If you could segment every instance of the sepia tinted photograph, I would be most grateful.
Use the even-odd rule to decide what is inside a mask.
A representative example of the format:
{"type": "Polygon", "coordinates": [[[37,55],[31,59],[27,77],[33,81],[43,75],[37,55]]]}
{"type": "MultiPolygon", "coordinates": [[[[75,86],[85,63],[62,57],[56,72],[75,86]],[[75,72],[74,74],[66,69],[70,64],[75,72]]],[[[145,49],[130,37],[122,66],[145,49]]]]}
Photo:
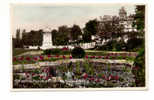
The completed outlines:
{"type": "Polygon", "coordinates": [[[11,77],[12,85],[12,89],[18,89],[16,90],[25,89],[62,89],[78,89],[82,90],[87,89],[113,89],[117,90],[130,88],[128,89],[132,90],[138,88],[143,89],[147,87],[146,80],[147,82],[146,71],[146,40],[146,5],[142,4],[113,3],[79,4],[71,4],[67,3],[63,4],[51,4],[53,3],[45,4],[40,4],[34,3],[30,4],[26,3],[15,3],[10,5],[11,32],[12,62],[12,67],[11,65],[12,72],[11,77]]]}

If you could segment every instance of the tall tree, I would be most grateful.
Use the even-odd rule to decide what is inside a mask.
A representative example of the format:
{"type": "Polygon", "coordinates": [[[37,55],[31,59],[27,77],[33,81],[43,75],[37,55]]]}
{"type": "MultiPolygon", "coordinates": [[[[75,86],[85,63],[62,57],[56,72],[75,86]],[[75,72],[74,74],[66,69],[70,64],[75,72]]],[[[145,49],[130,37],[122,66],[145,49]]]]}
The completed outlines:
{"type": "Polygon", "coordinates": [[[145,25],[145,5],[137,5],[135,11],[134,24],[134,25],[137,29],[137,30],[141,32],[143,36],[145,25]]]}
{"type": "Polygon", "coordinates": [[[94,35],[98,32],[98,23],[97,19],[93,19],[95,20],[89,20],[85,25],[85,29],[89,34],[94,35]]]}
{"type": "Polygon", "coordinates": [[[98,31],[98,27],[99,23],[97,20],[98,19],[92,19],[94,20],[89,20],[85,25],[84,29],[83,30],[84,32],[83,37],[83,41],[86,42],[90,42],[91,41],[91,37],[92,35],[96,35],[98,31]]]}
{"type": "Polygon", "coordinates": [[[81,34],[82,36],[82,32],[79,26],[77,25],[73,25],[73,27],[71,29],[70,36],[71,34],[71,39],[74,40],[78,40],[78,38],[81,34]]]}
{"type": "Polygon", "coordinates": [[[51,33],[52,35],[53,46],[54,45],[58,45],[57,37],[58,38],[59,38],[58,35],[58,31],[55,29],[53,29],[51,33]]]}
{"type": "MultiPolygon", "coordinates": [[[[136,70],[134,70],[132,71],[136,78],[136,86],[139,87],[144,87],[145,85],[145,42],[143,42],[141,45],[142,45],[140,51],[139,49],[139,53],[138,56],[135,58],[134,65],[137,67],[139,68],[136,70]]],[[[144,28],[145,30],[145,5],[137,5],[136,8],[135,13],[136,11],[135,17],[134,26],[136,26],[139,33],[140,37],[142,37],[143,41],[144,41],[144,36],[145,32],[144,28]]]]}
{"type": "Polygon", "coordinates": [[[65,25],[61,26],[58,28],[58,38],[57,36],[58,45],[67,45],[69,41],[68,42],[69,39],[70,29],[65,25]]]}

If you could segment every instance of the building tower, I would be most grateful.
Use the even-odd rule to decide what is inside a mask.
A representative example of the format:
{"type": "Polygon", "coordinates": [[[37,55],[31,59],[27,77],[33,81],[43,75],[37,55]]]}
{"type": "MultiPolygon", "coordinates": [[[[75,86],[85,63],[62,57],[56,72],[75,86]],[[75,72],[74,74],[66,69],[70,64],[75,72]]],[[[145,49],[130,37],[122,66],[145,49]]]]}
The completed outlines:
{"type": "Polygon", "coordinates": [[[124,7],[122,7],[119,11],[119,16],[121,20],[126,20],[127,18],[127,13],[124,7]]]}

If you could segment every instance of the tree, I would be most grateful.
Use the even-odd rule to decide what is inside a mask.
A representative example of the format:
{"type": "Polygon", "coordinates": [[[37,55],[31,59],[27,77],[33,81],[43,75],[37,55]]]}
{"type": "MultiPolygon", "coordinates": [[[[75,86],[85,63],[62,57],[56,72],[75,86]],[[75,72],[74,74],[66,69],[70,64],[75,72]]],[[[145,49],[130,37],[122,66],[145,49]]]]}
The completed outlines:
{"type": "Polygon", "coordinates": [[[57,45],[58,43],[57,39],[58,37],[58,31],[55,29],[53,29],[51,33],[52,35],[52,39],[53,45],[57,45]]]}
{"type": "Polygon", "coordinates": [[[123,39],[124,42],[123,36],[125,35],[123,31],[124,27],[124,26],[120,24],[120,22],[119,17],[115,16],[111,17],[107,19],[106,17],[107,20],[103,20],[106,18],[100,20],[98,28],[99,32],[98,30],[98,34],[102,39],[103,40],[107,40],[112,41],[113,40],[117,40],[119,37],[123,39]]]}
{"type": "Polygon", "coordinates": [[[58,28],[57,35],[55,35],[56,40],[55,38],[56,43],[55,41],[56,45],[67,45],[69,41],[68,42],[69,38],[70,30],[66,25],[62,25],[64,26],[61,26],[58,28]]]}
{"type": "Polygon", "coordinates": [[[92,19],[94,20],[89,20],[85,25],[84,29],[83,30],[84,32],[83,37],[83,41],[86,42],[90,42],[91,41],[91,37],[92,35],[96,35],[98,31],[98,27],[99,23],[98,23],[97,19],[92,19]]]}
{"type": "Polygon", "coordinates": [[[85,25],[85,29],[89,34],[94,35],[98,32],[98,23],[97,19],[93,19],[95,20],[89,20],[85,25]]]}
{"type": "MultiPolygon", "coordinates": [[[[135,58],[134,65],[135,66],[139,69],[136,70],[133,70],[133,72],[136,78],[136,86],[139,87],[144,87],[145,85],[145,46],[144,42],[141,44],[141,45],[140,49],[138,53],[138,56],[135,58]]],[[[136,12],[134,19],[135,21],[134,20],[134,25],[132,26],[136,26],[139,33],[139,35],[143,41],[144,41],[144,37],[145,31],[144,33],[145,25],[145,5],[137,5],[136,8],[135,12],[136,12]]]]}
{"type": "Polygon", "coordinates": [[[84,27],[83,31],[84,31],[83,37],[83,41],[86,42],[91,42],[91,35],[84,27]]]}
{"type": "Polygon", "coordinates": [[[142,36],[144,35],[145,21],[145,5],[137,5],[135,11],[134,23],[133,26],[137,28],[138,32],[139,30],[142,36]]]}
{"type": "Polygon", "coordinates": [[[23,43],[24,45],[28,45],[41,46],[42,45],[43,37],[43,30],[41,29],[37,31],[32,30],[29,32],[27,32],[23,31],[23,38],[22,36],[23,43]]]}
{"type": "Polygon", "coordinates": [[[71,29],[70,36],[71,34],[71,39],[74,40],[78,40],[78,38],[81,34],[82,36],[82,32],[79,26],[77,25],[73,25],[73,27],[71,29]]]}

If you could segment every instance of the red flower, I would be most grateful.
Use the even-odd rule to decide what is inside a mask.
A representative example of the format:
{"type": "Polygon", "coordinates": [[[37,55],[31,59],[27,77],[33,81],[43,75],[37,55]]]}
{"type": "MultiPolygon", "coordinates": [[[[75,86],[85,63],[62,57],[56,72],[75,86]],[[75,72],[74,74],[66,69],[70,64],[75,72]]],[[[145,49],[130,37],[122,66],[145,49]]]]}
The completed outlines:
{"type": "Polygon", "coordinates": [[[97,83],[101,81],[99,80],[98,78],[96,81],[97,83]]]}
{"type": "Polygon", "coordinates": [[[24,57],[20,57],[19,60],[24,60],[24,57]]]}
{"type": "Polygon", "coordinates": [[[26,72],[25,74],[28,79],[29,75],[29,74],[26,72]]]}
{"type": "Polygon", "coordinates": [[[92,56],[90,57],[94,59],[95,57],[96,56],[92,56]]]}
{"type": "Polygon", "coordinates": [[[49,78],[48,75],[45,79],[46,80],[50,79],[49,78]]]}
{"type": "Polygon", "coordinates": [[[84,56],[87,58],[85,59],[88,59],[88,55],[84,56]]]}
{"type": "Polygon", "coordinates": [[[52,57],[50,56],[52,55],[48,55],[48,58],[52,57]]]}
{"type": "Polygon", "coordinates": [[[63,47],[62,50],[65,51],[69,49],[67,47],[63,47]]]}
{"type": "Polygon", "coordinates": [[[56,55],[57,59],[59,56],[60,55],[56,55]]]}
{"type": "Polygon", "coordinates": [[[14,56],[13,61],[16,61],[18,59],[15,57],[14,56]]]}
{"type": "Polygon", "coordinates": [[[119,80],[119,76],[117,75],[113,78],[115,78],[115,80],[119,80]]]}
{"type": "Polygon", "coordinates": [[[111,79],[114,79],[114,76],[110,75],[111,79]]]}
{"type": "Polygon", "coordinates": [[[30,57],[26,57],[26,60],[29,61],[31,60],[30,57]]]}
{"type": "Polygon", "coordinates": [[[106,78],[105,75],[102,75],[102,78],[105,79],[106,78]]]}
{"type": "Polygon", "coordinates": [[[91,76],[90,81],[94,81],[94,78],[92,77],[91,76]]]}
{"type": "Polygon", "coordinates": [[[99,59],[103,58],[101,57],[103,56],[98,56],[99,59]]]}
{"type": "Polygon", "coordinates": [[[106,77],[105,80],[109,81],[111,79],[110,76],[108,77],[106,77]]]}
{"type": "Polygon", "coordinates": [[[37,61],[38,60],[37,57],[34,57],[34,60],[37,61]]]}
{"type": "Polygon", "coordinates": [[[138,70],[139,68],[140,67],[137,66],[133,67],[133,70],[138,70]]]}
{"type": "Polygon", "coordinates": [[[47,76],[51,78],[53,76],[51,75],[47,76]]]}
{"type": "Polygon", "coordinates": [[[72,59],[72,56],[68,57],[71,59],[72,59]]]}
{"type": "Polygon", "coordinates": [[[106,60],[107,59],[110,57],[106,56],[106,60]]]}
{"type": "Polygon", "coordinates": [[[66,58],[63,54],[63,59],[67,59],[66,58]]]}
{"type": "Polygon", "coordinates": [[[85,73],[83,76],[84,79],[87,79],[88,75],[85,73]]]}
{"type": "Polygon", "coordinates": [[[40,78],[43,79],[43,76],[41,75],[40,74],[40,78]]]}
{"type": "Polygon", "coordinates": [[[39,56],[40,60],[43,60],[43,56],[39,56]]]}
{"type": "Polygon", "coordinates": [[[36,73],[32,73],[32,76],[36,75],[34,74],[36,73]]]}

